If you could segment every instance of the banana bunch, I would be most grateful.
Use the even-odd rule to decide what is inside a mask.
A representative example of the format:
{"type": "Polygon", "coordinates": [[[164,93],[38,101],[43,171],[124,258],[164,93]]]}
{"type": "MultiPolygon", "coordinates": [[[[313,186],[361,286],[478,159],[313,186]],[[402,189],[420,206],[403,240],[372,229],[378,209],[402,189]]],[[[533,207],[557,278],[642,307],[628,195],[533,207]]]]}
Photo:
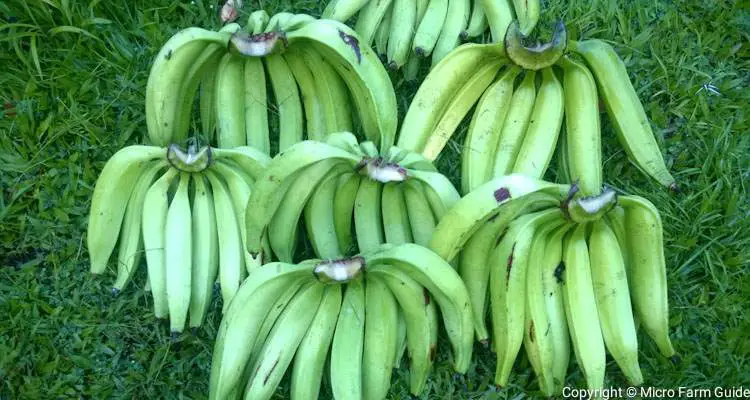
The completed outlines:
{"type": "Polygon", "coordinates": [[[325,9],[321,17],[344,22],[357,15],[355,28],[366,45],[374,44],[378,52],[392,70],[405,68],[405,77],[410,80],[415,79],[422,59],[431,55],[431,65],[435,66],[464,40],[483,36],[489,25],[494,42],[501,42],[506,30],[511,21],[517,18],[521,23],[521,29],[526,35],[533,30],[539,18],[540,8],[540,0],[372,0],[331,0],[325,9]]]}
{"type": "Polygon", "coordinates": [[[265,264],[273,258],[286,263],[293,263],[299,234],[299,226],[302,221],[309,242],[318,257],[328,259],[340,258],[347,255],[372,251],[384,243],[397,244],[408,243],[427,244],[440,217],[461,198],[457,191],[446,177],[436,171],[435,167],[420,155],[392,147],[382,154],[371,141],[359,143],[353,134],[344,132],[328,135],[326,142],[304,141],[292,146],[275,157],[268,165],[263,177],[256,182],[245,213],[248,236],[247,247],[252,256],[261,258],[265,264]],[[268,243],[262,241],[264,233],[268,235],[268,243]]]}
{"type": "Polygon", "coordinates": [[[468,193],[492,178],[517,173],[542,179],[556,151],[558,155],[558,177],[565,182],[577,182],[584,195],[597,195],[602,185],[601,131],[598,106],[600,93],[621,142],[630,158],[644,172],[666,186],[676,190],[674,178],[669,174],[641,103],[629,79],[623,63],[610,45],[598,40],[568,41],[565,26],[559,22],[549,43],[528,47],[523,44],[526,39],[517,20],[508,26],[503,44],[467,44],[459,47],[433,68],[418,90],[404,118],[397,146],[404,149],[422,153],[428,160],[435,160],[470,110],[474,109],[462,150],[462,193],[468,193]],[[566,48],[574,53],[565,55],[566,48]]]}
{"type": "Polygon", "coordinates": [[[644,382],[638,362],[637,320],[667,358],[675,355],[669,336],[666,272],[660,215],[652,203],[638,196],[617,196],[613,190],[606,189],[596,196],[581,196],[577,186],[547,183],[517,173],[489,181],[465,196],[448,211],[435,229],[428,246],[444,259],[458,263],[458,271],[467,288],[471,302],[475,337],[486,346],[491,338],[497,357],[495,383],[504,387],[508,384],[513,365],[522,345],[535,372],[540,389],[546,396],[559,396],[565,384],[571,347],[590,389],[601,389],[604,384],[606,352],[610,354],[632,386],[644,382]],[[486,314],[490,315],[491,331],[486,324],[486,314]]]}
{"type": "Polygon", "coordinates": [[[395,136],[397,119],[396,99],[387,72],[369,46],[361,45],[357,34],[342,23],[329,20],[318,20],[306,14],[279,13],[269,18],[265,11],[252,12],[245,27],[232,22],[216,32],[193,26],[178,32],[163,45],[152,65],[146,89],[146,109],[149,138],[154,145],[164,146],[185,140],[190,129],[193,105],[199,92],[200,128],[205,142],[224,148],[250,146],[271,155],[271,141],[269,125],[278,126],[278,147],[283,150],[305,138],[321,140],[327,133],[352,130],[356,122],[366,138],[387,149],[392,145],[395,136]]]}
{"type": "Polygon", "coordinates": [[[330,352],[330,385],[335,399],[384,399],[389,389],[393,368],[398,366],[404,352],[408,352],[410,390],[415,396],[423,391],[437,350],[438,308],[453,352],[454,367],[460,374],[467,371],[472,353],[472,330],[468,294],[458,275],[450,265],[428,249],[415,244],[384,245],[365,255],[333,260],[309,260],[296,264],[274,262],[253,270],[237,292],[222,320],[213,352],[209,399],[270,399],[290,367],[290,399],[318,399],[321,383],[330,352]]]}
{"type": "Polygon", "coordinates": [[[137,145],[122,148],[106,162],[94,188],[87,233],[87,245],[91,261],[91,273],[98,275],[106,272],[109,259],[117,246],[117,275],[112,291],[116,295],[127,286],[145,254],[148,271],[148,283],[154,302],[154,313],[157,318],[169,318],[172,334],[182,332],[186,324],[194,328],[200,326],[207,312],[215,282],[219,281],[225,305],[229,302],[249,270],[258,265],[245,250],[244,241],[247,234],[242,223],[252,185],[261,175],[270,158],[252,147],[228,149],[199,148],[194,141],[185,151],[175,144],[167,148],[137,145]]]}

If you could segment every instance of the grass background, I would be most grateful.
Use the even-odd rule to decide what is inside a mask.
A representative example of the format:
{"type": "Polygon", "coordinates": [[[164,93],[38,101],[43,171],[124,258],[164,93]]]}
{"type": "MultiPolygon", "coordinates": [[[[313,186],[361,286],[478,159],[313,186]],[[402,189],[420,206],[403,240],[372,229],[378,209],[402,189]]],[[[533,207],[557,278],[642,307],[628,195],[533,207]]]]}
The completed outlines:
{"type": "MultiPolygon", "coordinates": [[[[144,94],[150,61],[170,35],[187,26],[217,27],[216,3],[205,1],[8,0],[0,3],[0,217],[0,398],[204,398],[207,392],[212,343],[219,321],[217,307],[197,334],[185,334],[172,343],[165,327],[154,319],[149,296],[143,290],[144,270],[124,294],[114,299],[109,290],[114,274],[94,281],[88,273],[88,255],[83,241],[92,186],[105,161],[120,147],[145,140],[144,94]]],[[[647,385],[668,388],[730,386],[750,383],[750,252],[750,207],[747,194],[750,170],[750,90],[750,10],[744,1],[543,1],[542,26],[563,17],[572,38],[596,37],[615,42],[650,117],[668,164],[684,191],[674,196],[639,174],[616,142],[609,122],[603,118],[606,182],[623,191],[648,197],[663,213],[673,342],[683,361],[675,365],[660,356],[646,336],[641,337],[641,364],[647,385]],[[716,86],[721,96],[699,89],[708,82],[716,86]]],[[[454,378],[445,349],[441,353],[423,398],[520,398],[539,395],[528,362],[521,356],[508,390],[493,389],[494,357],[479,346],[468,375],[454,378]]],[[[261,6],[271,14],[285,10],[306,11],[317,16],[324,6],[314,1],[246,1],[244,12],[261,6]]],[[[458,161],[464,126],[438,161],[439,168],[458,184],[458,161]]],[[[394,76],[401,116],[417,87],[394,76]]],[[[401,369],[395,376],[391,397],[408,398],[406,373],[401,369]]],[[[624,379],[610,359],[607,384],[625,386],[624,379]]],[[[572,366],[568,382],[582,387],[581,373],[572,366]]]]}

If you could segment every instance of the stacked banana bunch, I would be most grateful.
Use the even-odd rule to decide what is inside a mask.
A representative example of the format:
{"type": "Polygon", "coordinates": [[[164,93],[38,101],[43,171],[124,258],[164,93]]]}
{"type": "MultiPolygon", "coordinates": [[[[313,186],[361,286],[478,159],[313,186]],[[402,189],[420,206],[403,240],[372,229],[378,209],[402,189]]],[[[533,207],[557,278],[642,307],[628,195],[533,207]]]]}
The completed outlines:
{"type": "Polygon", "coordinates": [[[393,144],[397,120],[396,99],[387,72],[369,46],[363,45],[353,30],[336,21],[316,19],[306,14],[279,13],[270,18],[263,10],[251,13],[245,29],[235,23],[227,24],[219,32],[193,27],[178,32],[164,44],[154,61],[147,84],[146,101],[148,131],[151,142],[162,147],[185,140],[189,131],[200,131],[204,142],[223,148],[250,146],[271,155],[271,140],[268,125],[278,126],[278,147],[283,150],[305,138],[321,140],[330,132],[351,131],[357,125],[368,139],[377,142],[382,139],[387,147],[393,144]],[[199,92],[200,129],[190,129],[193,105],[199,92]],[[267,79],[273,92],[267,94],[267,79]],[[275,121],[269,121],[269,110],[275,121]]]}
{"type": "Polygon", "coordinates": [[[410,80],[415,79],[422,59],[431,55],[432,66],[436,65],[464,40],[483,36],[489,25],[493,40],[497,42],[501,41],[509,24],[516,18],[521,22],[521,30],[527,34],[533,30],[539,18],[540,8],[540,0],[456,0],[332,0],[325,9],[321,17],[344,22],[357,14],[355,28],[365,45],[373,44],[390,69],[399,69],[405,66],[405,77],[410,80]]]}
{"type": "Polygon", "coordinates": [[[556,150],[558,154],[558,179],[563,182],[578,182],[582,193],[589,195],[597,194],[601,187],[602,162],[599,99],[603,100],[620,142],[637,167],[662,184],[676,190],[675,180],[668,171],[642,105],[629,79],[624,64],[609,44],[595,39],[577,42],[568,40],[564,24],[558,23],[549,43],[526,48],[518,22],[514,21],[508,28],[503,44],[466,44],[452,52],[430,72],[416,94],[405,116],[397,145],[401,148],[422,153],[428,160],[435,160],[471,108],[475,107],[463,146],[462,161],[462,192],[467,193],[494,177],[517,173],[536,178],[543,177],[556,150]]]}
{"type": "Polygon", "coordinates": [[[245,228],[242,222],[253,182],[259,178],[269,160],[265,154],[249,147],[226,149],[199,148],[193,141],[186,151],[173,144],[168,148],[136,145],[123,148],[109,159],[97,180],[92,199],[87,236],[87,244],[91,261],[91,272],[98,275],[106,271],[109,258],[117,247],[117,277],[112,290],[115,295],[124,289],[137,269],[144,253],[148,269],[148,283],[154,302],[154,313],[157,318],[169,318],[172,334],[178,334],[187,324],[194,328],[200,326],[207,312],[217,277],[225,304],[229,302],[250,269],[257,264],[244,249],[245,228]]]}
{"type": "Polygon", "coordinates": [[[408,352],[410,369],[410,391],[416,395],[422,392],[437,351],[438,308],[453,351],[454,368],[464,374],[469,366],[472,352],[473,330],[468,294],[458,275],[450,265],[428,249],[414,244],[384,245],[373,252],[351,258],[335,260],[310,260],[297,264],[274,262],[253,270],[240,288],[222,320],[214,349],[210,382],[210,399],[271,399],[287,370],[291,368],[289,398],[307,400],[318,398],[329,352],[330,356],[330,386],[335,399],[384,399],[390,386],[392,369],[400,364],[404,351],[408,352]]]}
{"type": "Polygon", "coordinates": [[[560,396],[565,383],[571,348],[590,389],[601,389],[604,384],[606,352],[610,354],[632,386],[644,382],[638,362],[637,320],[666,357],[675,355],[668,334],[667,285],[660,216],[653,204],[637,196],[616,196],[613,190],[606,189],[596,196],[580,196],[577,186],[553,184],[516,174],[491,180],[464,197],[446,213],[436,228],[428,246],[444,259],[458,262],[460,276],[466,285],[471,299],[475,337],[487,346],[490,337],[497,356],[495,383],[503,387],[508,384],[514,362],[523,344],[542,391],[546,396],[560,396]],[[490,306],[491,335],[486,326],[486,303],[490,306]]]}
{"type": "Polygon", "coordinates": [[[294,145],[274,158],[268,165],[263,177],[256,182],[245,213],[248,236],[248,249],[252,255],[268,262],[273,258],[286,263],[293,262],[298,241],[300,221],[304,224],[308,240],[317,256],[326,259],[340,258],[352,254],[372,251],[384,243],[396,244],[411,243],[426,245],[442,215],[459,200],[460,196],[447,178],[435,170],[434,166],[420,155],[392,147],[386,152],[380,153],[373,142],[358,143],[353,133],[332,133],[325,142],[305,141],[294,145]],[[268,243],[262,242],[264,232],[268,235],[268,243]]]}

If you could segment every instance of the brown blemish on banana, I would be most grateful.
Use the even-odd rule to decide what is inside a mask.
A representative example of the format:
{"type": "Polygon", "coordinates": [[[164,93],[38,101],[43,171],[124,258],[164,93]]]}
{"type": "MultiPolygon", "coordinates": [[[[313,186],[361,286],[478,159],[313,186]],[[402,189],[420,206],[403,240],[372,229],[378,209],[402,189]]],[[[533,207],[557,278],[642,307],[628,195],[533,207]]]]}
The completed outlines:
{"type": "Polygon", "coordinates": [[[498,189],[494,192],[494,196],[497,202],[500,203],[512,197],[511,196],[509,189],[505,187],[503,187],[498,189]]]}
{"type": "Polygon", "coordinates": [[[561,261],[555,269],[554,274],[558,284],[562,284],[563,282],[563,274],[566,268],[564,262],[561,261]]]}
{"type": "Polygon", "coordinates": [[[424,303],[426,306],[430,304],[431,298],[429,293],[427,289],[425,288],[423,288],[424,303]]]}
{"type": "Polygon", "coordinates": [[[436,357],[436,347],[435,345],[431,345],[430,347],[429,356],[430,361],[434,361],[436,357]]]}
{"type": "Polygon", "coordinates": [[[506,284],[506,289],[509,283],[509,279],[514,260],[515,242],[512,247],[511,252],[508,258],[507,263],[506,284]]]}
{"type": "Polygon", "coordinates": [[[352,48],[356,56],[359,64],[361,62],[361,51],[358,40],[355,36],[347,34],[347,33],[339,29],[339,35],[345,44],[346,44],[352,48]]]}
{"type": "Polygon", "coordinates": [[[535,328],[533,320],[531,322],[530,320],[529,333],[529,338],[532,343],[535,342],[535,328]]]}

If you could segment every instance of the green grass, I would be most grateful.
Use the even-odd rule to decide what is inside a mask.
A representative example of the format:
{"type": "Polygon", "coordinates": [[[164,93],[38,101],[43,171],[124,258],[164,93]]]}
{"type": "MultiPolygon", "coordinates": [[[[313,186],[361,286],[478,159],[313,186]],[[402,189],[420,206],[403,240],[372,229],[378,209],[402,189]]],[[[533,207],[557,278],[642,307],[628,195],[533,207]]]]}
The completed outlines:
{"type": "MultiPolygon", "coordinates": [[[[202,398],[207,394],[212,340],[219,322],[218,304],[197,334],[183,334],[176,343],[169,339],[166,327],[154,320],[150,298],[142,289],[146,274],[141,270],[132,287],[115,299],[109,293],[113,275],[94,280],[89,274],[84,235],[92,186],[105,161],[120,147],[145,140],[144,95],[150,60],[169,36],[184,26],[218,26],[210,1],[130,1],[8,0],[0,5],[0,119],[0,398],[202,398]]],[[[661,357],[646,336],[641,337],[641,363],[647,385],[666,388],[733,386],[750,383],[750,215],[747,188],[750,175],[750,95],[747,88],[750,77],[750,11],[740,1],[593,1],[544,1],[543,27],[548,28],[556,17],[565,19],[572,38],[598,37],[616,43],[651,119],[667,161],[684,191],[674,196],[639,174],[616,142],[610,123],[604,118],[605,178],[613,187],[651,199],[663,213],[673,342],[683,360],[676,365],[661,357]],[[721,96],[698,90],[709,81],[719,89],[721,96]]],[[[424,398],[519,398],[539,395],[527,360],[520,358],[508,390],[496,391],[491,384],[495,361],[491,353],[479,347],[467,377],[454,378],[446,351],[441,352],[424,398]]],[[[246,1],[245,10],[261,6],[271,13],[292,9],[318,13],[323,8],[314,1],[270,1],[246,1]]],[[[458,184],[458,159],[465,125],[438,161],[439,168],[458,184]]],[[[417,87],[396,80],[401,116],[417,87]]],[[[407,398],[406,372],[400,369],[394,380],[391,398],[407,398]]],[[[607,384],[625,386],[624,378],[610,360],[607,384]]],[[[570,384],[583,386],[579,369],[570,368],[570,384]]]]}

